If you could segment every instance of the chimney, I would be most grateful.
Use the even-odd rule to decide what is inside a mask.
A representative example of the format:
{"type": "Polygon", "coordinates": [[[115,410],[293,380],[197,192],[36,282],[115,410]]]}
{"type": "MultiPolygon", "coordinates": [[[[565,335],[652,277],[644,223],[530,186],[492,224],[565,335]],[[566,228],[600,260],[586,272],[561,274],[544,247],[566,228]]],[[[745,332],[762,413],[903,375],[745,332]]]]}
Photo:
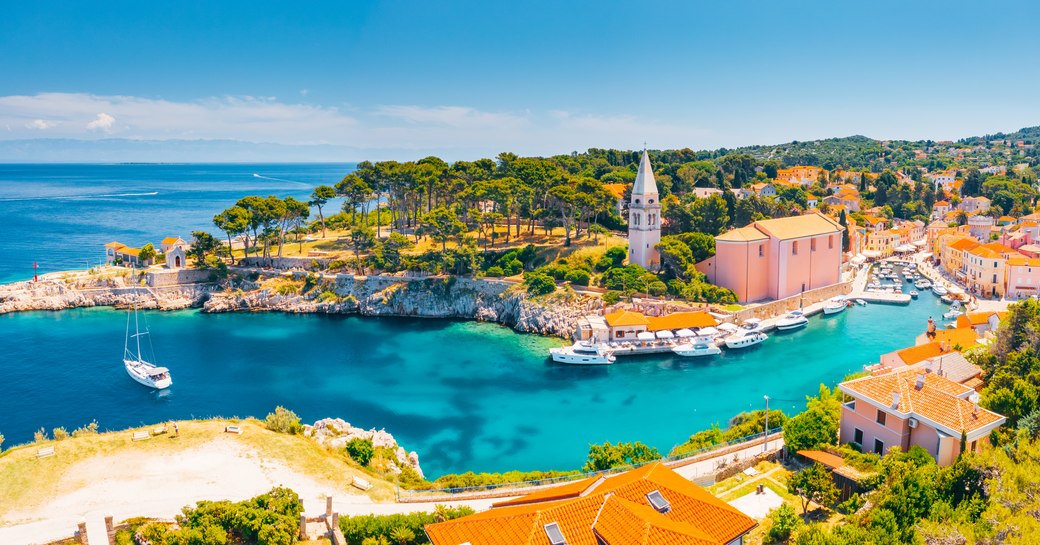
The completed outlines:
{"type": "Polygon", "coordinates": [[[920,390],[924,387],[925,383],[925,378],[926,378],[924,374],[918,374],[916,378],[915,389],[920,390]]]}
{"type": "Polygon", "coordinates": [[[899,405],[900,397],[901,396],[897,393],[893,392],[892,397],[892,407],[893,409],[897,409],[899,405]]]}

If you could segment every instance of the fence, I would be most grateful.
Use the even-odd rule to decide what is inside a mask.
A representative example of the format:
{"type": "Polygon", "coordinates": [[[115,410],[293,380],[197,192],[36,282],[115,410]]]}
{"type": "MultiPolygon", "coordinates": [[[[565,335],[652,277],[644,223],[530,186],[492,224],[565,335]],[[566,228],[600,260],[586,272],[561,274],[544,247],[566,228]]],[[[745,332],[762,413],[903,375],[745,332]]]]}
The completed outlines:
{"type": "MultiPolygon", "coordinates": [[[[592,472],[584,472],[556,477],[528,481],[428,490],[413,490],[397,488],[397,500],[403,503],[441,501],[456,501],[462,499],[501,497],[525,494],[535,491],[589,478],[614,475],[640,467],[646,464],[635,464],[592,472]]],[[[670,468],[680,467],[733,452],[736,446],[747,448],[748,444],[764,438],[768,432],[770,441],[782,438],[782,428],[775,428],[770,430],[720,443],[678,455],[665,457],[654,461],[663,463],[670,468]]]]}

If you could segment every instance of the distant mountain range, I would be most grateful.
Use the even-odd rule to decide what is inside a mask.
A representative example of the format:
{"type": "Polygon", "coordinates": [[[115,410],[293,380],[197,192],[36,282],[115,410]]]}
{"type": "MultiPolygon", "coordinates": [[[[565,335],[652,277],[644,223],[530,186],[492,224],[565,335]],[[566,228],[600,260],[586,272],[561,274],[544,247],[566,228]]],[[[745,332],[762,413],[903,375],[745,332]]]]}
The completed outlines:
{"type": "MultiPolygon", "coordinates": [[[[299,145],[231,140],[140,140],[111,138],[92,140],[70,139],[38,139],[0,140],[0,163],[73,162],[105,163],[126,162],[331,162],[394,159],[402,160],[417,159],[415,150],[405,149],[396,150],[388,149],[371,150],[354,147],[326,144],[299,145]]],[[[785,164],[812,164],[826,167],[867,168],[884,168],[896,159],[902,164],[905,157],[894,157],[934,146],[932,141],[882,141],[857,135],[847,137],[769,145],[755,145],[731,149],[705,150],[697,154],[707,159],[733,154],[749,154],[761,160],[775,159],[785,164]]],[[[972,146],[996,140],[1019,141],[1040,144],[1040,126],[1022,128],[1016,132],[967,137],[956,141],[959,145],[972,146]]]]}

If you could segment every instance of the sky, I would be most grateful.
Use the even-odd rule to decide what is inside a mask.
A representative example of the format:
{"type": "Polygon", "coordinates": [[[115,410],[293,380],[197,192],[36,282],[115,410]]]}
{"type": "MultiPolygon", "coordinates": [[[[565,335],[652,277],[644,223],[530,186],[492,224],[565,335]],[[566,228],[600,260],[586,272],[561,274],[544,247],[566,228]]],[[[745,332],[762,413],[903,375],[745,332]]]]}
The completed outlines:
{"type": "Polygon", "coordinates": [[[472,1],[310,2],[58,1],[4,2],[0,26],[0,157],[29,140],[46,139],[50,160],[62,160],[64,150],[83,149],[60,139],[88,140],[93,147],[128,146],[127,140],[168,140],[174,157],[179,139],[266,143],[265,158],[412,159],[434,154],[452,160],[493,156],[502,151],[536,155],[567,153],[592,147],[709,149],[863,134],[878,139],[953,139],[1040,124],[1040,45],[1033,28],[1040,15],[1040,3],[991,1],[749,2],[472,1]]]}

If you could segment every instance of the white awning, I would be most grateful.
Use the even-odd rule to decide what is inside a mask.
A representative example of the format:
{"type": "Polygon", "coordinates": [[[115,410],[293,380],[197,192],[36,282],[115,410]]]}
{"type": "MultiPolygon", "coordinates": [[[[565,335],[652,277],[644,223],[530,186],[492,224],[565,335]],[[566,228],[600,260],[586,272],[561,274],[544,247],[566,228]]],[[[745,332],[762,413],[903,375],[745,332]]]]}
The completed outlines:
{"type": "Polygon", "coordinates": [[[676,331],[676,335],[681,338],[687,338],[696,336],[696,334],[691,330],[687,328],[683,328],[676,331]]]}
{"type": "Polygon", "coordinates": [[[916,247],[912,244],[904,244],[896,247],[894,251],[901,252],[911,252],[916,251],[916,247]]]}
{"type": "Polygon", "coordinates": [[[862,254],[858,254],[852,258],[851,261],[854,264],[860,264],[866,261],[866,257],[862,254]]]}
{"type": "Polygon", "coordinates": [[[698,330],[696,334],[703,336],[713,336],[718,334],[719,330],[713,327],[706,327],[698,330]]]}
{"type": "Polygon", "coordinates": [[[878,258],[881,256],[881,252],[878,251],[866,250],[862,252],[862,255],[866,257],[867,258],[878,258]]]}
{"type": "Polygon", "coordinates": [[[655,339],[654,333],[645,331],[637,333],[637,339],[646,341],[655,339]]]}
{"type": "Polygon", "coordinates": [[[731,323],[726,322],[719,324],[718,329],[724,331],[729,332],[733,332],[739,330],[739,327],[731,323]]]}
{"type": "Polygon", "coordinates": [[[656,332],[656,336],[661,339],[671,339],[676,336],[669,330],[662,330],[656,332]]]}
{"type": "Polygon", "coordinates": [[[912,244],[918,247],[923,247],[927,245],[927,240],[923,239],[915,241],[913,241],[912,244]]]}

